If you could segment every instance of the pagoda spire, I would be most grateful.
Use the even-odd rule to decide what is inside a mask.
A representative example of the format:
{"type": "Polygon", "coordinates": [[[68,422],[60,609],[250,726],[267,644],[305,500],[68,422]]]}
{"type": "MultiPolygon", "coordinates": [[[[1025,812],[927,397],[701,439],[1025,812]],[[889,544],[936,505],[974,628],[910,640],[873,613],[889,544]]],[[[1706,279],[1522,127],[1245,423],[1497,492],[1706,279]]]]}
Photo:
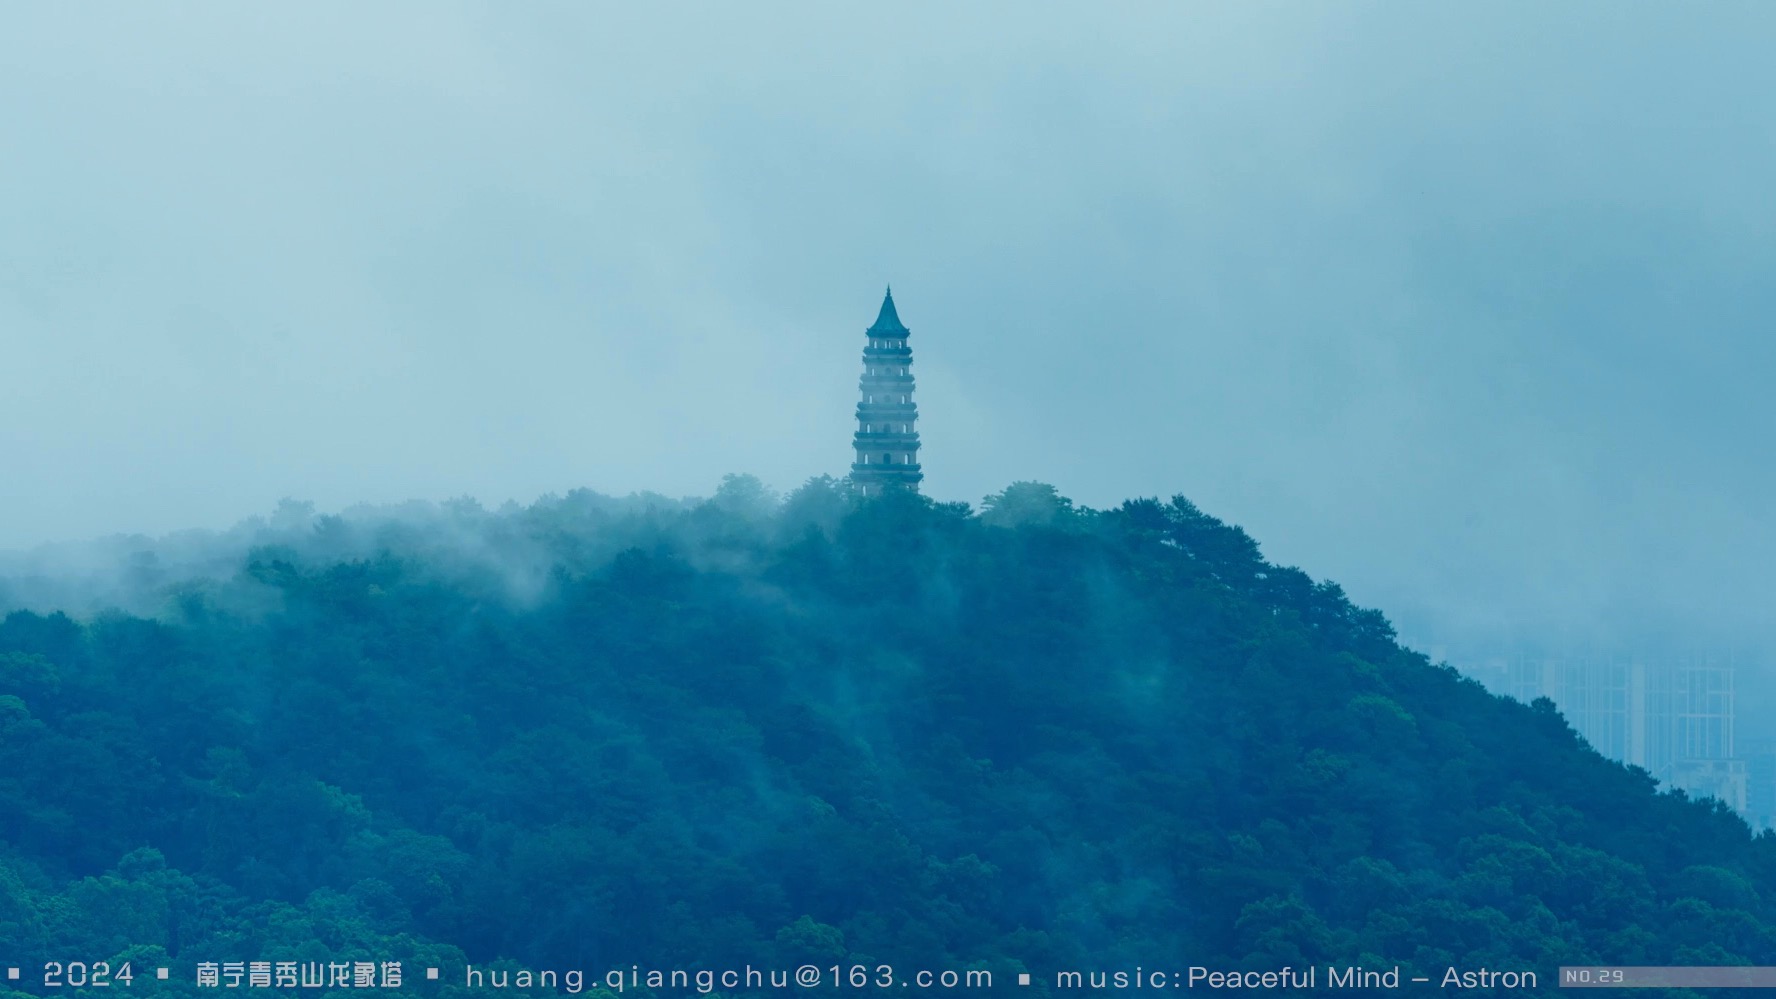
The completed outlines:
{"type": "Polygon", "coordinates": [[[857,418],[859,427],[854,437],[855,459],[850,476],[866,495],[876,494],[891,486],[916,489],[923,476],[918,460],[919,442],[913,377],[910,371],[912,356],[907,341],[910,330],[900,321],[889,286],[874,324],[867,330],[857,418]]]}
{"type": "Polygon", "coordinates": [[[910,331],[901,323],[892,297],[891,286],[889,286],[875,323],[868,332],[872,335],[892,335],[897,334],[903,336],[910,331]]]}

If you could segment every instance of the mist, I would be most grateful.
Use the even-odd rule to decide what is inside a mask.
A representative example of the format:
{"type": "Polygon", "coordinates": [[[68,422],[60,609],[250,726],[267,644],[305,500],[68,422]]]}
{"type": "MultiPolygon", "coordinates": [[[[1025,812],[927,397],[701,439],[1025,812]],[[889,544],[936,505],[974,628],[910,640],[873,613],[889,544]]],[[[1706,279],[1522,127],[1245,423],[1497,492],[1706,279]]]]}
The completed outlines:
{"type": "Polygon", "coordinates": [[[0,111],[9,125],[0,224],[0,532],[13,602],[94,601],[117,564],[146,578],[264,543],[243,521],[295,496],[323,514],[469,496],[488,509],[573,493],[703,495],[727,472],[752,472],[780,491],[847,466],[863,331],[890,280],[913,339],[928,494],[972,503],[1016,480],[1041,480],[1093,508],[1178,492],[1257,537],[1269,559],[1341,582],[1357,603],[1384,609],[1408,642],[1451,653],[1512,646],[1732,647],[1769,657],[1772,469],[1756,448],[1771,430],[1770,243],[1769,8],[1746,4],[1685,10],[1521,3],[1472,11],[1358,3],[1328,8],[1132,5],[1111,11],[915,5],[878,12],[793,4],[760,10],[439,4],[341,8],[20,8],[0,44],[0,111]]]}

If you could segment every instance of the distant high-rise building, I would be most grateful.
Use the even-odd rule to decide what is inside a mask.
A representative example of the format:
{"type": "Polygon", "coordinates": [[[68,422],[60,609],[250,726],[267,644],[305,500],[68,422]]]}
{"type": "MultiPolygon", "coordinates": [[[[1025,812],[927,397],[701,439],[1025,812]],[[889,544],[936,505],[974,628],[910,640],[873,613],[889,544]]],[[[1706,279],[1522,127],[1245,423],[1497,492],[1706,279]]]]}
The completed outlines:
{"type": "Polygon", "coordinates": [[[1510,664],[1504,692],[1525,702],[1544,696],[1553,700],[1577,732],[1602,754],[1643,768],[1664,783],[1724,801],[1743,813],[1748,809],[1749,777],[1746,762],[1736,752],[1734,726],[1735,715],[1734,664],[1731,656],[1699,655],[1653,661],[1630,656],[1594,655],[1542,657],[1524,655],[1510,664]]]}
{"type": "Polygon", "coordinates": [[[1767,738],[1739,739],[1736,746],[1746,763],[1747,798],[1746,816],[1755,829],[1765,829],[1776,827],[1776,739],[1767,738]]]}
{"type": "Polygon", "coordinates": [[[850,477],[866,495],[894,486],[916,489],[923,476],[918,459],[920,444],[916,427],[917,413],[913,397],[915,381],[910,371],[912,356],[907,340],[910,331],[900,322],[890,290],[886,294],[875,323],[866,332],[860,402],[857,409],[858,429],[854,438],[855,458],[850,477]]]}

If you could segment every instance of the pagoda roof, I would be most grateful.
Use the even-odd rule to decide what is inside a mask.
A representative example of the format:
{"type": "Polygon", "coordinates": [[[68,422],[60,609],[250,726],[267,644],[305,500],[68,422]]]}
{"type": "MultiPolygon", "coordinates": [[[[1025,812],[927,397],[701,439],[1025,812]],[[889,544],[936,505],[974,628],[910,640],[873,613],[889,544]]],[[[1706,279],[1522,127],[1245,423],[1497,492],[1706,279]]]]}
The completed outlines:
{"type": "Polygon", "coordinates": [[[874,325],[866,331],[871,335],[900,336],[910,332],[900,321],[893,301],[890,287],[887,292],[874,325]]]}

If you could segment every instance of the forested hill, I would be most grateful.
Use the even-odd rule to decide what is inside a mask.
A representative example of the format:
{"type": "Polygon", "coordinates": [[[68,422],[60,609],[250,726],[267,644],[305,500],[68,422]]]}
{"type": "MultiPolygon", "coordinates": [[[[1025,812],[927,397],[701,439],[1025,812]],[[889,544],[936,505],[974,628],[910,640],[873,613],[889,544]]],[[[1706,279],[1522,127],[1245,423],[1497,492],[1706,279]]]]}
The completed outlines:
{"type": "MultiPolygon", "coordinates": [[[[391,960],[456,966],[502,959],[558,969],[894,964],[898,969],[988,967],[1002,984],[1029,969],[1041,995],[1054,970],[1360,964],[1440,977],[1447,966],[1536,969],[1550,995],[1559,963],[1731,964],[1776,957],[1776,845],[1715,803],[1690,801],[1585,748],[1551,706],[1510,703],[1396,643],[1382,615],[1351,606],[1337,586],[1264,561],[1250,537],[1179,498],[1090,511],[1026,482],[972,509],[900,494],[859,502],[825,478],[776,503],[749,478],[734,477],[702,504],[610,500],[587,492],[494,513],[463,502],[421,519],[324,517],[265,533],[225,574],[153,581],[154,615],[11,613],[0,631],[0,957],[29,968],[45,959],[188,964],[200,960],[391,960]]],[[[190,989],[137,977],[135,991],[190,989]]]]}

